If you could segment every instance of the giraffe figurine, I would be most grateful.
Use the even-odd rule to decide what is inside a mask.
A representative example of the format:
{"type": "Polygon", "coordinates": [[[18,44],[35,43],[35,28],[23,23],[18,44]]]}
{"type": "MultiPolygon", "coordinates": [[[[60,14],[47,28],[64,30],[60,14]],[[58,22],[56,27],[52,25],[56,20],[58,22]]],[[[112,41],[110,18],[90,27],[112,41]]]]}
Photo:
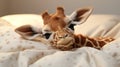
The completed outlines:
{"type": "Polygon", "coordinates": [[[114,38],[109,38],[105,37],[99,38],[91,38],[87,36],[85,36],[81,34],[75,35],[72,31],[67,28],[60,28],[59,30],[54,33],[54,37],[52,43],[51,41],[52,45],[51,43],[52,47],[62,50],[70,50],[76,48],[85,47],[85,46],[89,47],[93,47],[97,49],[100,49],[105,45],[110,42],[114,40],[114,38]]]}

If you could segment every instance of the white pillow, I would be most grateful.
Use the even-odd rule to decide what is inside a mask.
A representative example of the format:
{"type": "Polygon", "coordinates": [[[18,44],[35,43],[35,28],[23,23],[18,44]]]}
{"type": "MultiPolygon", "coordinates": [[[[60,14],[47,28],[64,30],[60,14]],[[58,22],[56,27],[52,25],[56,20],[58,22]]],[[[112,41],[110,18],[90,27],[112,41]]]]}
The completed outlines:
{"type": "Polygon", "coordinates": [[[120,17],[116,15],[107,15],[97,14],[95,15],[91,15],[88,19],[87,21],[80,25],[75,26],[75,34],[80,34],[87,35],[92,37],[101,36],[105,36],[108,31],[112,28],[119,23],[120,19],[120,17]]]}
{"type": "Polygon", "coordinates": [[[28,25],[27,24],[31,25],[33,29],[34,29],[38,32],[41,31],[41,27],[43,26],[43,21],[41,15],[33,14],[15,14],[11,15],[7,15],[2,17],[1,18],[7,21],[14,26],[17,27],[24,25],[28,25]]]}

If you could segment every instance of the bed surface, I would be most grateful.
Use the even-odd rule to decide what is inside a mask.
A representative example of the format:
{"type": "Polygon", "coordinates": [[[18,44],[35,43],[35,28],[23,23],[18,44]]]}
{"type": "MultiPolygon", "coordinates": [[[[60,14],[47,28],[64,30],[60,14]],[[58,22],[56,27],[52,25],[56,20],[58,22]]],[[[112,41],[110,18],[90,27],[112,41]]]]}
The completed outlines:
{"type": "Polygon", "coordinates": [[[34,27],[38,28],[42,28],[43,24],[43,22],[40,15],[32,14],[15,14],[17,15],[12,15],[4,16],[0,18],[0,67],[120,67],[120,29],[120,17],[115,15],[91,15],[90,17],[84,24],[76,26],[75,29],[75,34],[79,34],[80,33],[84,35],[87,35],[91,37],[97,37],[101,36],[108,37],[108,36],[113,37],[116,39],[115,41],[111,42],[106,45],[100,50],[94,49],[95,48],[86,47],[78,48],[77,50],[73,51],[61,51],[54,49],[49,45],[46,45],[40,42],[31,41],[23,39],[14,31],[15,28],[21,26],[21,25],[30,24],[34,27]]]}

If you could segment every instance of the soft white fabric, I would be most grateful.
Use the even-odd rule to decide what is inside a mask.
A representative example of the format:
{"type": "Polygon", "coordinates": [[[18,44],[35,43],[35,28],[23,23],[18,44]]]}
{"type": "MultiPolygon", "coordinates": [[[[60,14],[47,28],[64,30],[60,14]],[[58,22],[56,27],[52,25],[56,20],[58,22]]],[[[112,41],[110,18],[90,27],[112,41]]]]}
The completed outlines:
{"type": "Polygon", "coordinates": [[[85,48],[81,48],[75,51],[66,51],[62,52],[64,51],[57,52],[51,55],[45,57],[40,60],[39,60],[33,64],[29,66],[32,67],[118,67],[117,62],[113,59],[114,58],[110,56],[101,51],[99,51],[95,49],[87,47],[83,47],[85,48]]]}
{"type": "Polygon", "coordinates": [[[43,20],[40,19],[42,19],[41,15],[33,14],[16,14],[12,15],[9,15],[1,17],[1,19],[4,19],[14,26],[17,27],[24,25],[28,25],[28,24],[32,26],[33,30],[35,30],[37,32],[41,31],[41,29],[43,25],[43,20]]]}
{"type": "Polygon", "coordinates": [[[103,51],[106,53],[107,53],[116,59],[119,64],[120,64],[120,38],[118,38],[118,39],[104,46],[102,50],[103,51]]]}
{"type": "MultiPolygon", "coordinates": [[[[78,29],[76,25],[76,34],[81,33],[85,35],[88,35],[92,37],[103,36],[108,36],[115,37],[116,39],[116,40],[110,43],[109,43],[102,48],[102,50],[98,50],[93,48],[87,47],[80,48],[74,51],[62,51],[56,50],[52,48],[48,45],[43,44],[43,43],[26,40],[22,39],[18,34],[14,32],[14,29],[18,26],[16,22],[18,22],[18,24],[24,21],[23,26],[26,20],[27,22],[29,19],[29,17],[30,15],[14,15],[14,18],[12,14],[12,18],[14,19],[17,18],[16,16],[27,17],[26,19],[22,20],[22,18],[17,19],[14,21],[14,20],[10,21],[11,16],[8,16],[10,17],[0,19],[0,67],[120,67],[120,37],[119,39],[120,33],[119,29],[120,25],[119,21],[120,22],[118,17],[113,15],[91,15],[87,22],[83,24],[78,26],[78,29]],[[1,20],[4,19],[6,20],[1,20]],[[20,22],[18,21],[21,20],[20,22]],[[5,22],[8,21],[10,22],[5,22]],[[13,23],[14,22],[15,22],[15,24],[13,23]]],[[[36,20],[31,18],[29,20],[35,23],[33,20],[36,20]]],[[[33,14],[33,16],[31,15],[31,17],[35,18],[33,14]]],[[[41,19],[37,19],[40,21],[41,23],[41,19]]],[[[37,16],[36,18],[38,18],[37,16]]]]}
{"type": "Polygon", "coordinates": [[[80,25],[77,25],[75,28],[75,34],[80,34],[80,33],[84,35],[87,35],[92,37],[105,36],[111,36],[112,37],[116,35],[119,31],[115,31],[118,29],[119,29],[120,25],[119,27],[120,21],[120,16],[114,15],[91,15],[86,22],[80,25]],[[113,31],[114,34],[110,35],[113,31]]]}
{"type": "Polygon", "coordinates": [[[1,17],[1,19],[5,19],[7,21],[11,24],[18,27],[19,26],[27,24],[36,25],[42,26],[43,24],[43,20],[39,20],[42,19],[41,15],[33,14],[15,14],[13,15],[8,15],[1,17]]]}

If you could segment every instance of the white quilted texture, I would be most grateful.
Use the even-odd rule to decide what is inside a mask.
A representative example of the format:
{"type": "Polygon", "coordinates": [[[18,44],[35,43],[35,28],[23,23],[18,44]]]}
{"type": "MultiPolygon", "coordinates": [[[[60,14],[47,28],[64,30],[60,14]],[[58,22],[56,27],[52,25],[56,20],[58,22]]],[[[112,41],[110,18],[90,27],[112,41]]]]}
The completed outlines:
{"type": "MultiPolygon", "coordinates": [[[[2,17],[2,19],[0,19],[0,67],[120,67],[120,41],[119,36],[120,38],[120,33],[119,28],[120,30],[120,25],[118,17],[114,15],[92,15],[87,21],[87,22],[81,25],[75,27],[76,29],[75,34],[81,33],[85,35],[88,35],[92,37],[103,36],[108,36],[115,37],[116,39],[116,40],[108,44],[101,49],[103,50],[98,50],[93,48],[87,47],[80,48],[74,51],[62,51],[56,50],[52,48],[48,45],[43,44],[43,43],[32,41],[22,39],[18,34],[14,32],[14,29],[19,26],[22,25],[27,24],[31,24],[31,26],[35,27],[36,28],[32,23],[38,24],[40,22],[41,24],[42,19],[38,17],[41,17],[37,15],[29,15],[23,14],[25,15],[11,15],[2,17]],[[6,22],[7,20],[9,22],[6,22]],[[2,20],[3,18],[4,20],[2,20]],[[5,19],[6,21],[4,21],[5,19]],[[35,23],[36,22],[38,23],[35,23]]],[[[38,27],[37,29],[39,29],[38,27]]],[[[42,25],[41,26],[42,28],[42,25]]]]}

